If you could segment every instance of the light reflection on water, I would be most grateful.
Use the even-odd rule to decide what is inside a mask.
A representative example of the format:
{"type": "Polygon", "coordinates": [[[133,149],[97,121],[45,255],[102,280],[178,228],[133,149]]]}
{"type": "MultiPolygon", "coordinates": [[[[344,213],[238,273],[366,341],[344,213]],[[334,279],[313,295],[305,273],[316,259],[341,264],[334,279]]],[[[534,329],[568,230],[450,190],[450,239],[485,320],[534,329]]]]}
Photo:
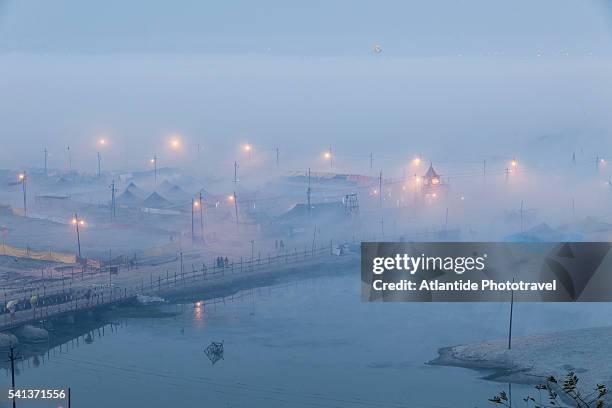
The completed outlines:
{"type": "MultiPolygon", "coordinates": [[[[508,304],[494,303],[438,304],[378,303],[361,303],[359,276],[329,272],[337,276],[292,281],[243,291],[222,299],[201,299],[163,306],[161,310],[177,314],[161,318],[115,318],[116,324],[89,331],[90,342],[85,335],[47,353],[36,369],[32,358],[22,362],[17,382],[21,386],[71,386],[75,405],[95,408],[112,406],[185,407],[205,405],[215,407],[375,407],[421,406],[425,407],[488,406],[487,398],[509,386],[480,379],[483,374],[463,369],[425,365],[441,347],[506,336],[508,304]],[[204,354],[204,348],[214,341],[224,343],[224,358],[213,365],[204,354]]],[[[610,306],[599,304],[516,304],[514,335],[610,324],[610,306]]],[[[523,396],[528,387],[513,385],[514,398],[523,396]]],[[[57,404],[22,404],[20,406],[53,407],[57,404]]]]}

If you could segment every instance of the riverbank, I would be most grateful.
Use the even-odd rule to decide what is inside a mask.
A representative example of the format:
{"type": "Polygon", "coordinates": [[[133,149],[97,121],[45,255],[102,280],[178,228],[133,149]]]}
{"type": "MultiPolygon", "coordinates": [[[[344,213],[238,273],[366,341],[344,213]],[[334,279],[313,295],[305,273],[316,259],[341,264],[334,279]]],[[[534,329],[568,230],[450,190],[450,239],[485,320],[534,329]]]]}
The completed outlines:
{"type": "Polygon", "coordinates": [[[595,328],[558,332],[544,335],[519,337],[512,340],[512,349],[508,350],[508,340],[498,340],[441,348],[437,358],[428,363],[432,365],[451,366],[487,371],[486,379],[502,382],[509,382],[525,384],[537,384],[544,383],[546,378],[551,375],[561,379],[571,370],[580,378],[581,387],[588,392],[598,384],[612,385],[612,367],[609,363],[612,349],[612,327],[599,327],[595,328]]]}

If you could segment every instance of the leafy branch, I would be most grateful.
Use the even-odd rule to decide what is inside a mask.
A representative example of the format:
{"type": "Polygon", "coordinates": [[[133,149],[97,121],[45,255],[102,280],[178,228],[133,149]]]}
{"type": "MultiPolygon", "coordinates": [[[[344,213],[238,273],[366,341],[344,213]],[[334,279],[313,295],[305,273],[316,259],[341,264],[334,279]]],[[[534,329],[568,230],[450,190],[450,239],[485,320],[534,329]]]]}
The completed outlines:
{"type": "MultiPolygon", "coordinates": [[[[531,396],[528,396],[522,399],[526,407],[541,408],[557,408],[562,406],[557,389],[564,395],[572,401],[572,406],[579,408],[603,408],[605,403],[604,399],[608,392],[607,386],[599,384],[586,394],[582,392],[578,386],[580,380],[575,373],[570,371],[565,377],[561,383],[553,376],[548,377],[545,383],[536,385],[535,388],[538,392],[538,400],[531,396]],[[544,393],[544,399],[541,397],[544,393]]],[[[487,400],[493,404],[509,408],[514,408],[513,402],[509,398],[507,393],[503,391],[487,400]]]]}

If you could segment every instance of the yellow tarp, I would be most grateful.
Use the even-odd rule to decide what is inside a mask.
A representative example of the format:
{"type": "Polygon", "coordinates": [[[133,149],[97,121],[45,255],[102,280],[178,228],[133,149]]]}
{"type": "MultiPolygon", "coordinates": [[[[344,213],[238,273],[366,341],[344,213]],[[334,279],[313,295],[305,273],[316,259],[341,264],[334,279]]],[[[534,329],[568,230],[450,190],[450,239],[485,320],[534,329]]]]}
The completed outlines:
{"type": "Polygon", "coordinates": [[[4,244],[0,244],[0,255],[11,256],[21,258],[49,261],[63,263],[72,264],[76,263],[76,256],[72,254],[62,253],[50,251],[37,251],[27,248],[22,248],[14,247],[4,244]]]}

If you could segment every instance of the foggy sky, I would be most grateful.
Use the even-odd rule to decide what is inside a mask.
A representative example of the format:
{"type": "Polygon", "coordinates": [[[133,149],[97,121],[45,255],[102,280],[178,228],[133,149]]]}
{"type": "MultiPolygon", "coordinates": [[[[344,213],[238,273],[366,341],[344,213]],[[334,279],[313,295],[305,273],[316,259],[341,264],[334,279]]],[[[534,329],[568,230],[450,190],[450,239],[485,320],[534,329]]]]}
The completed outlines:
{"type": "Polygon", "coordinates": [[[103,157],[114,166],[139,165],[158,152],[168,164],[183,162],[193,155],[194,144],[201,143],[211,162],[231,163],[236,157],[235,146],[242,142],[254,142],[261,155],[279,145],[285,158],[306,165],[331,143],[344,161],[372,153],[380,157],[422,153],[443,158],[458,154],[468,157],[499,154],[534,155],[552,151],[563,155],[574,149],[610,151],[607,106],[611,105],[610,62],[610,15],[603,1],[445,1],[423,2],[312,2],[304,3],[232,1],[219,4],[109,1],[97,5],[76,1],[4,1],[0,7],[0,122],[3,146],[0,152],[0,167],[41,165],[43,147],[50,149],[50,166],[65,167],[65,146],[71,145],[75,167],[92,172],[95,167],[95,140],[103,134],[112,142],[103,157]],[[182,136],[185,150],[180,154],[164,152],[165,141],[173,132],[182,136]],[[371,53],[374,43],[383,46],[381,55],[371,53]]]}

